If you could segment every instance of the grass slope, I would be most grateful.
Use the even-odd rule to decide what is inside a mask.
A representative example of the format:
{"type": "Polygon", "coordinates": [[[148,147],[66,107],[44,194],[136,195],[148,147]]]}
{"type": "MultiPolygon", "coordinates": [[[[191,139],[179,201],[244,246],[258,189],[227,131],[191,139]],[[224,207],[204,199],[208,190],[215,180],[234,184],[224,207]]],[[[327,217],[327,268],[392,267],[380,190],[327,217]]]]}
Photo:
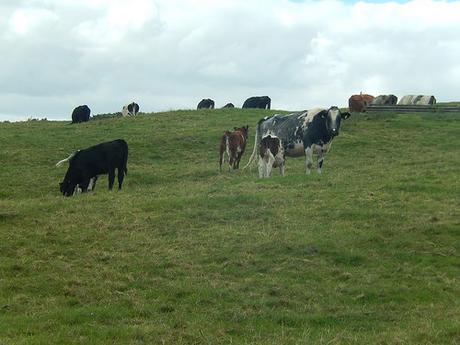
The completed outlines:
{"type": "Polygon", "coordinates": [[[271,179],[259,180],[256,170],[218,174],[218,141],[224,129],[250,124],[250,141],[242,162],[246,162],[252,149],[255,123],[270,111],[229,109],[208,111],[179,111],[127,118],[108,118],[77,125],[60,122],[35,121],[0,124],[0,181],[0,344],[396,344],[460,344],[460,289],[459,230],[460,114],[388,114],[354,115],[342,124],[342,130],[325,159],[323,174],[304,175],[304,159],[288,159],[285,179],[275,171],[271,179]],[[122,191],[107,191],[107,177],[100,178],[95,192],[64,199],[58,192],[58,185],[66,171],[53,165],[76,149],[121,137],[129,143],[128,175],[122,191]]]}

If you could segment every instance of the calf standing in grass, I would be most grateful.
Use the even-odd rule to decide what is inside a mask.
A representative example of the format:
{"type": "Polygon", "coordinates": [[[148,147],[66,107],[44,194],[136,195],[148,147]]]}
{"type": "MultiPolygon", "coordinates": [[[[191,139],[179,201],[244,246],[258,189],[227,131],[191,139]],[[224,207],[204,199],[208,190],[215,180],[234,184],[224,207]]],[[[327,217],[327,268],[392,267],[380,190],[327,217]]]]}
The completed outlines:
{"type": "Polygon", "coordinates": [[[270,177],[271,173],[273,167],[280,167],[280,174],[284,177],[285,156],[283,147],[280,139],[276,136],[266,135],[261,140],[259,147],[259,161],[258,165],[260,178],[265,177],[270,177]]]}
{"type": "Polygon", "coordinates": [[[247,140],[248,134],[248,126],[238,128],[234,127],[234,131],[225,131],[221,139],[220,146],[220,154],[219,167],[222,172],[222,166],[224,162],[224,151],[227,155],[229,160],[229,170],[234,170],[239,169],[240,160],[244,152],[247,140]]]}

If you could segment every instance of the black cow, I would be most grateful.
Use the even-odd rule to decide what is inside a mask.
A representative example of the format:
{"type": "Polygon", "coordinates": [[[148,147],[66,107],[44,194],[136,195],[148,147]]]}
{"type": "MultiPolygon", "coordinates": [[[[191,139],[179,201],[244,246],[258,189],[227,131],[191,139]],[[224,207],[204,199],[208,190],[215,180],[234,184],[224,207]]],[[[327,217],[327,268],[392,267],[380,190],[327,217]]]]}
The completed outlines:
{"type": "Polygon", "coordinates": [[[271,101],[270,97],[266,96],[255,96],[247,99],[244,103],[242,107],[243,108],[255,108],[266,109],[270,109],[271,105],[271,101]]]}
{"type": "Polygon", "coordinates": [[[197,108],[198,109],[214,109],[215,104],[213,100],[211,99],[203,99],[198,103],[197,108]]]}
{"type": "Polygon", "coordinates": [[[312,166],[312,154],[317,152],[318,158],[317,167],[318,173],[321,173],[324,155],[329,149],[333,138],[339,134],[340,127],[342,119],[346,119],[350,116],[350,112],[341,112],[338,107],[333,106],[328,109],[316,109],[284,115],[276,115],[262,119],[257,123],[254,150],[248,163],[245,168],[249,165],[255,156],[255,152],[257,145],[261,138],[270,134],[277,137],[281,140],[286,156],[295,157],[306,155],[306,173],[309,174],[312,166]]]}
{"type": "Polygon", "coordinates": [[[122,115],[125,116],[134,116],[139,112],[139,108],[140,109],[138,104],[134,102],[130,103],[130,104],[123,106],[122,111],[122,115]]]}
{"type": "Polygon", "coordinates": [[[63,195],[68,196],[73,195],[77,186],[84,192],[88,191],[90,183],[95,184],[95,177],[101,174],[108,174],[109,183],[108,188],[112,189],[115,177],[115,169],[118,169],[118,177],[119,189],[121,189],[124,176],[127,172],[128,145],[124,140],[120,139],[109,142],[102,143],[76,152],[56,164],[58,166],[66,161],[69,161],[69,167],[63,180],[60,184],[60,190],[63,195]]]}
{"type": "Polygon", "coordinates": [[[90,108],[86,105],[80,105],[73,110],[72,115],[72,123],[79,123],[89,121],[90,117],[90,108]]]}
{"type": "Polygon", "coordinates": [[[234,104],[230,103],[228,103],[221,108],[235,108],[234,104]]]}

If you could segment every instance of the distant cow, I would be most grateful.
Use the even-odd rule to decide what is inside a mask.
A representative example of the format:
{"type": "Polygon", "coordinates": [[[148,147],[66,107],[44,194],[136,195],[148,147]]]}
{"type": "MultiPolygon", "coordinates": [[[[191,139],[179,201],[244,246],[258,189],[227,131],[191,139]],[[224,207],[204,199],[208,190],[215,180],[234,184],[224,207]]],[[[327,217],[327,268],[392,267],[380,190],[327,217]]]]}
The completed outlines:
{"type": "Polygon", "coordinates": [[[198,103],[197,108],[198,109],[214,109],[215,103],[212,99],[203,99],[198,103]]]}
{"type": "Polygon", "coordinates": [[[393,95],[394,94],[390,94],[388,95],[380,95],[373,99],[373,100],[371,103],[371,105],[387,105],[389,106],[396,105],[398,100],[397,96],[393,95]]]}
{"type": "Polygon", "coordinates": [[[352,112],[364,112],[367,106],[368,105],[373,101],[374,97],[374,96],[367,94],[362,94],[362,93],[358,95],[352,95],[349,99],[349,111],[352,112]]]}
{"type": "Polygon", "coordinates": [[[399,101],[398,105],[434,105],[436,104],[436,100],[434,96],[430,95],[406,95],[399,101]]]}
{"type": "Polygon", "coordinates": [[[244,103],[242,107],[243,108],[251,108],[270,109],[271,107],[271,101],[270,97],[266,96],[255,96],[247,99],[244,103]]]}
{"type": "Polygon", "coordinates": [[[82,150],[78,150],[67,158],[55,164],[58,166],[69,160],[69,166],[63,181],[60,184],[60,190],[63,195],[68,196],[73,195],[77,186],[84,192],[88,191],[91,182],[95,185],[95,177],[102,174],[108,174],[109,185],[109,189],[113,188],[115,176],[115,169],[118,169],[118,189],[121,189],[124,177],[127,172],[128,146],[124,140],[120,139],[109,142],[105,142],[82,150]]]}
{"type": "Polygon", "coordinates": [[[228,103],[221,108],[234,108],[235,107],[234,104],[230,103],[228,103]]]}
{"type": "Polygon", "coordinates": [[[220,151],[219,168],[222,172],[222,166],[225,160],[224,153],[226,153],[228,157],[229,163],[229,170],[233,169],[234,170],[239,169],[239,164],[242,156],[245,150],[248,134],[248,126],[244,126],[246,127],[234,128],[234,131],[225,131],[221,139],[220,144],[220,151]]]}
{"type": "Polygon", "coordinates": [[[341,112],[338,107],[333,106],[328,109],[316,109],[284,115],[275,115],[263,118],[259,121],[256,128],[255,143],[253,152],[249,161],[245,168],[250,165],[255,156],[255,152],[258,145],[262,138],[268,135],[275,136],[281,140],[286,156],[293,157],[306,156],[306,173],[310,174],[312,163],[312,154],[317,153],[317,172],[321,173],[324,156],[328,151],[333,140],[339,133],[342,119],[347,119],[351,114],[347,112],[341,112]]]}
{"type": "Polygon", "coordinates": [[[285,156],[283,147],[280,139],[276,137],[269,134],[263,137],[259,145],[259,161],[258,165],[259,175],[260,178],[265,177],[270,177],[272,168],[280,167],[280,174],[284,177],[285,156]]]}
{"type": "Polygon", "coordinates": [[[140,109],[138,104],[134,102],[130,103],[130,104],[123,106],[122,111],[122,116],[134,116],[139,112],[139,108],[140,109]]]}
{"type": "Polygon", "coordinates": [[[72,115],[72,123],[79,123],[89,121],[90,117],[90,108],[86,105],[80,105],[73,110],[72,115]]]}

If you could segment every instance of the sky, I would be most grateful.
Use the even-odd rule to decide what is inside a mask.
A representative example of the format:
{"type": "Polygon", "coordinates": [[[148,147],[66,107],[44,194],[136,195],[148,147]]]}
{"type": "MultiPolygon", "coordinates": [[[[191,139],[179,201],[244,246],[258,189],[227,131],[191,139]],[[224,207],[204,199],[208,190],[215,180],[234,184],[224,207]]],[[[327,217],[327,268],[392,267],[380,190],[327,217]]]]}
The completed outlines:
{"type": "Polygon", "coordinates": [[[201,98],[212,98],[218,108],[231,101],[238,108],[249,96],[266,95],[271,96],[273,109],[302,110],[315,107],[346,106],[349,96],[361,92],[375,95],[392,93],[400,98],[407,94],[432,94],[440,101],[460,100],[460,1],[413,0],[409,1],[264,0],[0,0],[0,121],[24,120],[29,118],[70,119],[71,112],[78,105],[87,104],[94,114],[119,112],[124,104],[136,101],[143,112],[155,112],[179,109],[194,109],[201,98]]]}

